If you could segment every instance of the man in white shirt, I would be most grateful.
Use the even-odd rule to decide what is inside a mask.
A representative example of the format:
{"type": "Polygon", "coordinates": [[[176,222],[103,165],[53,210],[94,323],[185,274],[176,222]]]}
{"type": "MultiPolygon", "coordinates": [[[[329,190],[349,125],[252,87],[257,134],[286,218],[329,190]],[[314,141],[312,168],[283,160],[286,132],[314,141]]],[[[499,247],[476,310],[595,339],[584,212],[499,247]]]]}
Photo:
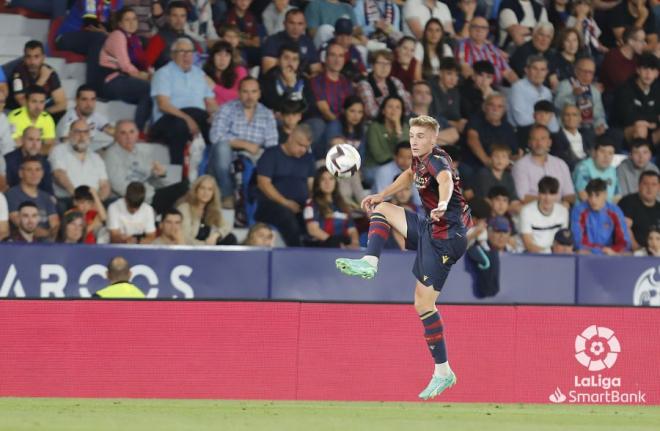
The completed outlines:
{"type": "Polygon", "coordinates": [[[582,160],[586,159],[591,148],[590,143],[586,142],[579,130],[581,123],[581,117],[580,110],[574,104],[565,104],[561,112],[562,127],[559,132],[552,135],[552,146],[551,150],[552,154],[560,158],[566,162],[571,170],[582,160]]]}
{"type": "Polygon", "coordinates": [[[555,177],[545,176],[538,182],[538,200],[529,203],[522,208],[520,216],[520,228],[522,240],[526,251],[530,253],[550,253],[556,233],[559,229],[568,227],[569,219],[568,209],[559,203],[559,182],[555,177]]]}
{"type": "Polygon", "coordinates": [[[110,186],[105,165],[101,157],[90,150],[90,127],[83,118],[73,122],[70,127],[68,143],[56,145],[51,152],[49,159],[53,171],[55,195],[59,198],[71,198],[76,187],[86,185],[96,189],[101,200],[108,198],[110,194],[110,186]]]}
{"type": "Polygon", "coordinates": [[[110,232],[111,239],[111,243],[132,244],[149,244],[156,238],[155,215],[153,208],[144,202],[146,193],[144,185],[140,182],[132,182],[128,184],[124,198],[116,201],[108,207],[108,219],[107,226],[110,232]]]}
{"type": "Polygon", "coordinates": [[[70,126],[75,120],[84,119],[90,127],[93,150],[107,146],[112,142],[112,138],[114,134],[114,128],[106,116],[96,111],[96,102],[97,98],[96,91],[89,85],[83,84],[76,90],[76,105],[72,108],[68,109],[63,118],[58,122],[56,131],[58,139],[62,142],[67,142],[70,126]]]}
{"type": "Polygon", "coordinates": [[[452,35],[454,34],[453,19],[448,6],[442,2],[437,0],[408,0],[403,7],[403,30],[406,35],[413,36],[418,40],[422,40],[424,29],[427,22],[432,18],[436,18],[440,20],[443,25],[445,33],[452,35]]]}
{"type": "Polygon", "coordinates": [[[540,22],[548,22],[547,11],[541,2],[537,2],[534,0],[503,0],[500,6],[500,10],[498,18],[500,31],[498,45],[505,49],[511,45],[520,46],[530,40],[533,28],[540,22]]]}

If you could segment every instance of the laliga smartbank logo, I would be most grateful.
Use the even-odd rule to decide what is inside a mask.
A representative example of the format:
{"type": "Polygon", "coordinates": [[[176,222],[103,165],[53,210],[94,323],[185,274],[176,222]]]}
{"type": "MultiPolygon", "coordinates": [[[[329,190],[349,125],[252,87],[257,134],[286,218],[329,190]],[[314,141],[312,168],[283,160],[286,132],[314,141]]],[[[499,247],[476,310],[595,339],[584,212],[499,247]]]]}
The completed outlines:
{"type": "Polygon", "coordinates": [[[599,371],[608,370],[613,368],[621,352],[621,345],[613,330],[603,326],[591,325],[575,337],[575,359],[591,373],[580,376],[576,375],[571,389],[565,394],[558,385],[549,397],[550,402],[557,403],[646,403],[646,393],[641,391],[633,392],[626,392],[621,390],[622,384],[622,378],[618,376],[603,376],[599,371]]]}

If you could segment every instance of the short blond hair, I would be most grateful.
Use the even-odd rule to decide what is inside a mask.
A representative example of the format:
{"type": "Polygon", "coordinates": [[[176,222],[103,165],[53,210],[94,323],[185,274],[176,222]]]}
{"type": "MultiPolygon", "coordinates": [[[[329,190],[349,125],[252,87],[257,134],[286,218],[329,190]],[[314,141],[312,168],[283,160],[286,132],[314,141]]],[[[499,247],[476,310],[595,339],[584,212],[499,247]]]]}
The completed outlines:
{"type": "Polygon", "coordinates": [[[436,134],[439,133],[440,129],[439,123],[431,116],[424,115],[420,115],[409,120],[409,125],[411,128],[416,126],[421,127],[432,129],[436,134]]]}

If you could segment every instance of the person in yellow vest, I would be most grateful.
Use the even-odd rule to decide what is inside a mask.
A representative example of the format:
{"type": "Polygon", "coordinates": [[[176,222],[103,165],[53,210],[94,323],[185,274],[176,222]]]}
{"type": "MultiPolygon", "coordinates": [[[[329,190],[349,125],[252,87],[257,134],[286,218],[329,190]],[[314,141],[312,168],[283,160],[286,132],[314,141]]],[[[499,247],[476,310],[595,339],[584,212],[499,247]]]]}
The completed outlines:
{"type": "Polygon", "coordinates": [[[145,295],[140,289],[128,281],[131,277],[131,273],[129,264],[127,260],[120,255],[111,259],[107,267],[107,278],[110,284],[106,287],[96,292],[93,297],[108,299],[144,299],[145,295]]]}

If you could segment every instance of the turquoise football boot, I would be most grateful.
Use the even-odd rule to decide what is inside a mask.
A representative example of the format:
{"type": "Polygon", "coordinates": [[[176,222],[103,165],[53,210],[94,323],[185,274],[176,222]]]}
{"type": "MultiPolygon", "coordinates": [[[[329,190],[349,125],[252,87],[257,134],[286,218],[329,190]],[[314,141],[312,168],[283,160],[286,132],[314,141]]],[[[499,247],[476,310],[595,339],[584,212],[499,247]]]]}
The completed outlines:
{"type": "Polygon", "coordinates": [[[347,275],[360,277],[364,279],[372,279],[375,275],[378,269],[363,259],[358,259],[338,258],[336,261],[336,267],[343,273],[347,275]]]}
{"type": "Polygon", "coordinates": [[[426,388],[419,394],[419,398],[426,400],[432,399],[440,394],[445,390],[453,386],[458,381],[455,375],[452,370],[448,376],[433,376],[430,382],[426,388]]]}

